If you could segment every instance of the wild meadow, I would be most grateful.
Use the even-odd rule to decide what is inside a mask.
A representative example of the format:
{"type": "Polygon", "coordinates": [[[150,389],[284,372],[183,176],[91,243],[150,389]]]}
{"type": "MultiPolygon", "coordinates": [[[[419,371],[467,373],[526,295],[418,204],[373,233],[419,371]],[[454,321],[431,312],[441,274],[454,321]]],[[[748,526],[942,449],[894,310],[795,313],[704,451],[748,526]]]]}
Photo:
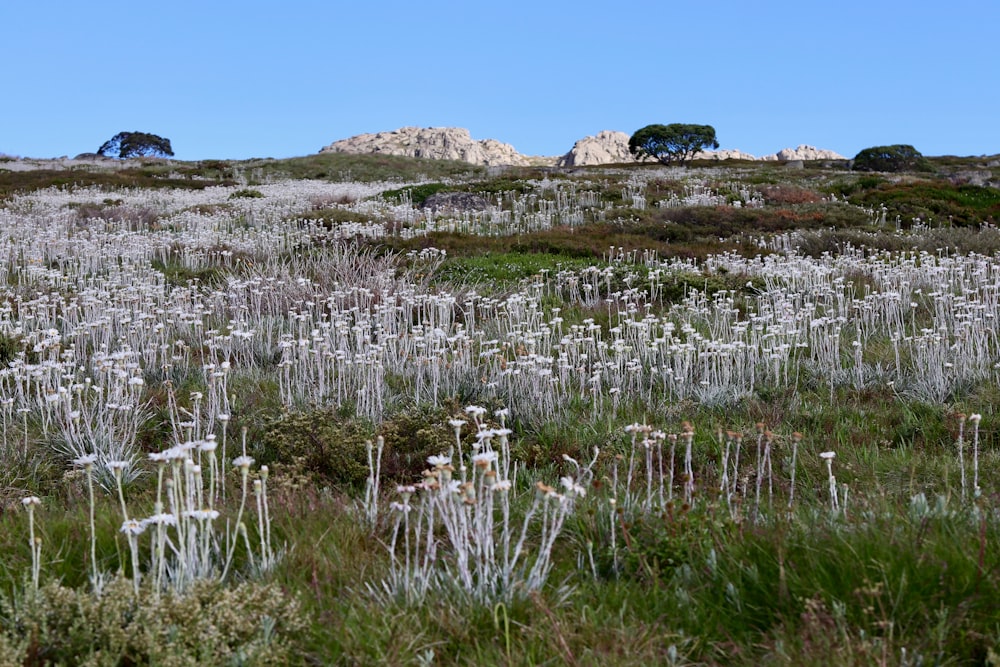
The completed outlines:
{"type": "Polygon", "coordinates": [[[290,160],[176,162],[137,159],[117,166],[0,172],[0,665],[243,664],[1000,665],[1000,253],[1000,166],[985,159],[935,158],[933,174],[857,174],[840,164],[696,163],[684,169],[642,165],[567,170],[503,169],[381,156],[324,155],[290,160]]]}

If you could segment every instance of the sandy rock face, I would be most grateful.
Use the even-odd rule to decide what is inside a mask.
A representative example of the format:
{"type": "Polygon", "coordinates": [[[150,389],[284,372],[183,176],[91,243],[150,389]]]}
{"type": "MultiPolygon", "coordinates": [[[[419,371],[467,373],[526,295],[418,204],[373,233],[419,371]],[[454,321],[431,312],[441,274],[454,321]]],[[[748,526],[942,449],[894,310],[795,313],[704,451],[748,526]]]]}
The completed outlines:
{"type": "Polygon", "coordinates": [[[491,139],[479,141],[473,140],[468,130],[463,128],[427,128],[405,127],[394,131],[364,134],[337,141],[321,149],[319,153],[382,154],[437,159],[457,160],[484,166],[508,165],[513,166],[527,166],[530,162],[510,145],[491,139]]]}

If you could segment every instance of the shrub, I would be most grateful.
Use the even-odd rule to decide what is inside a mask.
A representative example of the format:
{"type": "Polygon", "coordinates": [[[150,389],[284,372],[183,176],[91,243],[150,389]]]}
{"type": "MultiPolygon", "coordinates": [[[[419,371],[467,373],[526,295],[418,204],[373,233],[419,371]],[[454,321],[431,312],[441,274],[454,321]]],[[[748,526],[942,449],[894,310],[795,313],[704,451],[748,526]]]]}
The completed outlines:
{"type": "Polygon", "coordinates": [[[264,194],[258,190],[250,188],[246,188],[233,192],[229,197],[229,199],[246,198],[265,198],[264,194]]]}
{"type": "Polygon", "coordinates": [[[278,586],[247,583],[228,588],[212,582],[198,583],[192,591],[183,595],[171,593],[157,596],[144,588],[137,598],[128,579],[118,578],[107,584],[101,595],[52,583],[19,599],[2,601],[4,622],[0,634],[3,664],[98,664],[117,665],[146,664],[196,665],[249,664],[288,664],[295,649],[291,639],[299,635],[307,624],[297,600],[284,594],[278,586]]]}
{"type": "Polygon", "coordinates": [[[368,477],[366,442],[374,439],[373,430],[362,426],[359,422],[346,419],[332,409],[319,409],[306,412],[284,414],[266,425],[262,437],[263,459],[282,464],[301,466],[303,473],[317,481],[335,485],[353,491],[363,489],[368,477]]]}
{"type": "Polygon", "coordinates": [[[912,145],[893,145],[889,146],[879,146],[867,148],[858,153],[853,160],[853,170],[858,171],[873,171],[884,172],[933,171],[930,163],[912,145]]]}
{"type": "Polygon", "coordinates": [[[821,202],[822,198],[816,191],[805,188],[788,184],[774,184],[761,188],[761,192],[764,196],[767,204],[779,205],[813,203],[821,202]]]}
{"type": "Polygon", "coordinates": [[[384,191],[381,196],[388,200],[399,199],[408,192],[413,206],[420,206],[427,198],[436,193],[449,188],[448,184],[442,183],[427,183],[425,184],[384,191]]]}

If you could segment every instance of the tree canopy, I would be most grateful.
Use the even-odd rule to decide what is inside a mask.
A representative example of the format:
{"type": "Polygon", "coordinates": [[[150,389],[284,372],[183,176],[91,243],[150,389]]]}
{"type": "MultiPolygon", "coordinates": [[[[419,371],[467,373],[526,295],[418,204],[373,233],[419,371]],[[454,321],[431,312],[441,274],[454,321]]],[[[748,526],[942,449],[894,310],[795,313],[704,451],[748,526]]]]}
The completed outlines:
{"type": "Polygon", "coordinates": [[[120,132],[106,142],[98,149],[97,154],[107,156],[123,158],[140,157],[166,157],[174,155],[169,139],[164,138],[154,134],[132,131],[134,132],[120,132]]]}
{"type": "Polygon", "coordinates": [[[877,146],[864,149],[857,154],[853,161],[853,170],[860,171],[898,172],[909,171],[931,171],[932,167],[922,154],[911,145],[898,145],[877,146]]]}
{"type": "Polygon", "coordinates": [[[629,150],[636,159],[651,157],[666,165],[676,162],[683,163],[691,158],[699,151],[718,148],[715,129],[709,125],[685,124],[676,123],[667,125],[655,124],[646,126],[636,131],[629,140],[629,150]]]}

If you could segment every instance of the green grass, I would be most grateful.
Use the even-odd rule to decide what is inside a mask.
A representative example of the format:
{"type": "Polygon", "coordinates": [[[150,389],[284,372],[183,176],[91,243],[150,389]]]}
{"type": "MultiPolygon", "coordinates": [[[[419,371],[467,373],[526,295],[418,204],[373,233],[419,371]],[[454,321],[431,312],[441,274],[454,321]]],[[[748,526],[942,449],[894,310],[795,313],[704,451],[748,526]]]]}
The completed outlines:
{"type": "Polygon", "coordinates": [[[169,177],[163,172],[150,168],[131,168],[112,170],[83,169],[65,170],[53,170],[45,169],[18,171],[0,169],[0,202],[15,194],[29,192],[50,187],[73,188],[91,187],[96,186],[110,191],[119,188],[176,188],[198,190],[220,185],[235,185],[234,181],[194,179],[169,177]]]}
{"type": "Polygon", "coordinates": [[[875,189],[866,189],[862,193],[850,196],[851,202],[872,206],[885,205],[889,212],[889,220],[899,215],[907,226],[914,217],[940,224],[952,224],[964,226],[977,226],[984,222],[995,222],[1000,216],[1000,189],[970,185],[953,185],[947,182],[918,182],[881,185],[875,189]]]}
{"type": "Polygon", "coordinates": [[[252,180],[252,184],[258,180],[265,181],[269,178],[312,179],[339,182],[413,181],[431,179],[474,177],[484,172],[483,168],[477,167],[467,163],[383,155],[358,155],[326,153],[278,160],[249,160],[232,163],[232,167],[239,170],[252,180]]]}

